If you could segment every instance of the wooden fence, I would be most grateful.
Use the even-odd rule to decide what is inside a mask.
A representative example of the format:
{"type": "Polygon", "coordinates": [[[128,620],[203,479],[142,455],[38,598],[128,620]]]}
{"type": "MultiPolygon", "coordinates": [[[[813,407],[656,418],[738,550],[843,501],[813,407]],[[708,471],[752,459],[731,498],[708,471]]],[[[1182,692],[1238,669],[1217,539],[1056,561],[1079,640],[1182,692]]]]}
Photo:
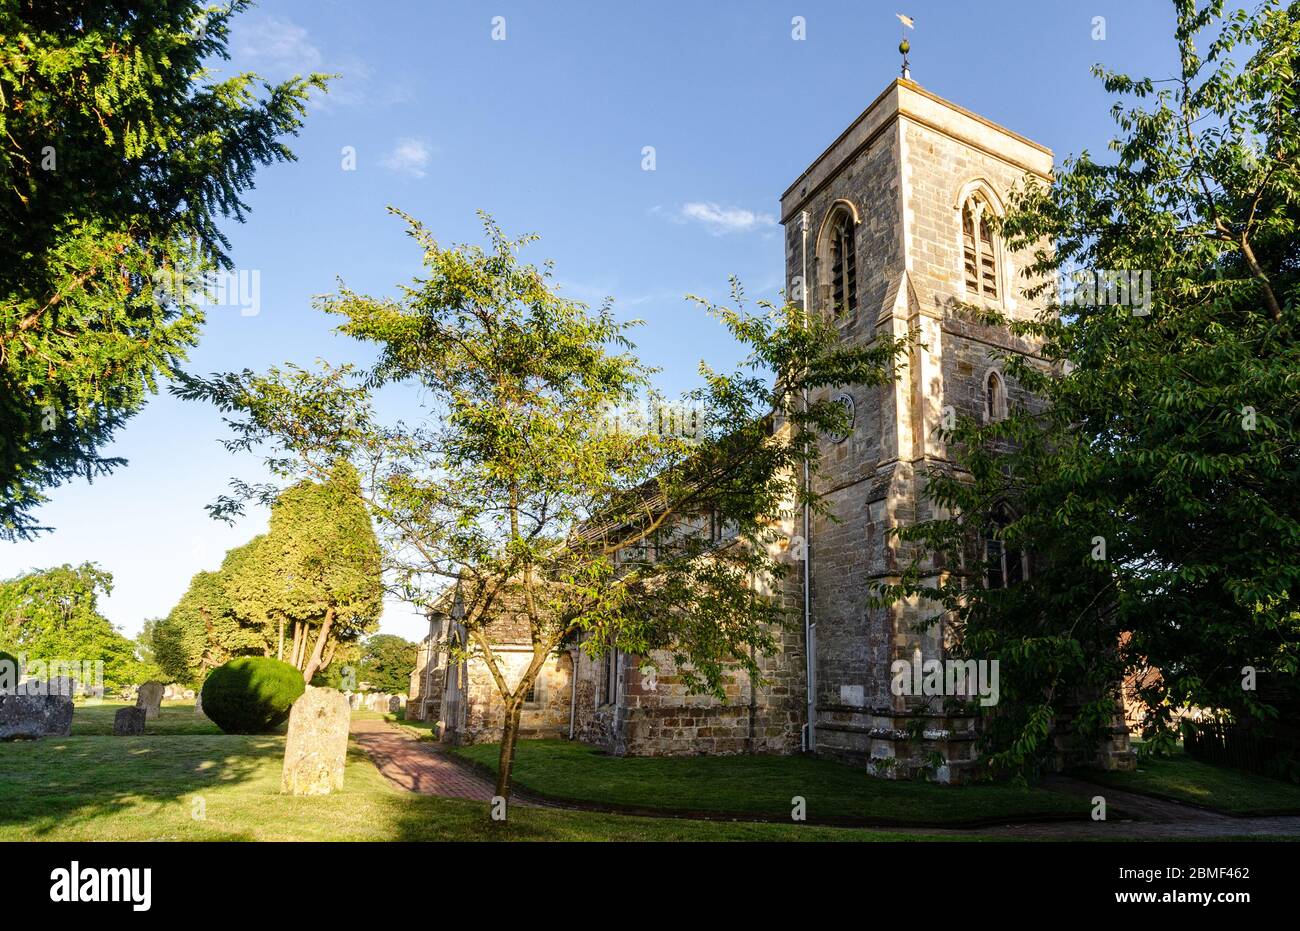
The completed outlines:
{"type": "Polygon", "coordinates": [[[1211,764],[1228,766],[1267,776],[1296,778],[1300,773],[1300,745],[1297,741],[1265,734],[1238,725],[1218,723],[1197,723],[1184,734],[1184,750],[1194,759],[1211,764]]]}

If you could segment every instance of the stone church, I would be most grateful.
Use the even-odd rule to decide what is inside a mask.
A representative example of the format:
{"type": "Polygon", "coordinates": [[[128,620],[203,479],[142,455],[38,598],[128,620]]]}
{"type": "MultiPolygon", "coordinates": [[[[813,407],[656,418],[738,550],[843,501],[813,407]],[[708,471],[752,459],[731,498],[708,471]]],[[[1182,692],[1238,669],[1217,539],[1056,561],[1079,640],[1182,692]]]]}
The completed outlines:
{"type": "MultiPolygon", "coordinates": [[[[1024,299],[1023,258],[1006,251],[988,220],[1003,213],[1009,192],[1030,177],[1049,182],[1052,151],[901,78],[894,81],[796,179],[781,197],[788,295],[835,322],[844,340],[866,342],[882,331],[899,337],[917,329],[920,342],[895,384],[873,390],[849,385],[833,394],[853,415],[848,435],[825,438],[817,481],[838,521],[814,518],[804,546],[809,582],[805,599],[802,560],[789,575],[784,596],[795,622],[782,632],[782,650],[762,661],[764,678],[733,677],[724,700],[686,694],[675,677],[670,657],[657,657],[653,675],[635,657],[614,653],[595,661],[574,651],[551,657],[522,719],[523,736],[569,737],[602,746],[616,754],[816,753],[865,766],[879,775],[901,778],[921,772],[940,781],[960,781],[973,760],[976,718],[946,716],[926,699],[892,694],[891,663],[945,658],[942,624],[919,633],[916,623],[934,612],[920,603],[869,608],[870,584],[894,579],[909,559],[888,531],[931,516],[923,490],[926,469],[949,462],[937,430],[945,410],[996,419],[1011,405],[1032,402],[1002,370],[996,352],[1034,353],[1034,347],[972,319],[961,305],[992,305],[1014,319],[1032,317],[1041,307],[1024,299]]],[[[442,645],[457,635],[455,608],[433,616],[411,684],[411,713],[443,722],[444,737],[454,741],[495,740],[502,720],[491,682],[475,662],[448,668],[442,645]]],[[[996,552],[986,585],[1008,584],[1030,570],[1022,556],[996,552]]],[[[1128,757],[1127,734],[1121,728],[1102,757],[1113,765],[1128,757]]],[[[528,661],[527,631],[517,631],[518,670],[528,661]]],[[[497,638],[510,656],[511,633],[497,638]]]]}

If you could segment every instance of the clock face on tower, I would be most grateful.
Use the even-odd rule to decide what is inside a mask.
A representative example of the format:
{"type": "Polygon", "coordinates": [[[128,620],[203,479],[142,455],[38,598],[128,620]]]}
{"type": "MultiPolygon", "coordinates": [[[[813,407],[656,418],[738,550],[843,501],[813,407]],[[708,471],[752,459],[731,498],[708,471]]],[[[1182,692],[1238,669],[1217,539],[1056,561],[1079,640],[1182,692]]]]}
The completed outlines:
{"type": "Polygon", "coordinates": [[[846,415],[846,427],[844,432],[832,434],[831,439],[837,443],[843,443],[852,433],[855,421],[855,406],[852,396],[846,393],[842,393],[834,398],[834,402],[844,408],[846,415]]]}

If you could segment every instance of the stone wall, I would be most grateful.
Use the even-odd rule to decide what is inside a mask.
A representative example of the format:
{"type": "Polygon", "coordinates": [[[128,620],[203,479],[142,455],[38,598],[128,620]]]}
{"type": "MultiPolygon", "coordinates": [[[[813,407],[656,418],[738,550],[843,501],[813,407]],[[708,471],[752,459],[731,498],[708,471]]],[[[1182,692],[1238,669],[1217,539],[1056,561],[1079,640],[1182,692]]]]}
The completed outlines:
{"type": "Polygon", "coordinates": [[[615,701],[604,701],[604,658],[593,661],[585,656],[580,659],[576,738],[603,747],[615,755],[650,756],[762,753],[792,753],[800,750],[803,719],[802,654],[797,633],[780,631],[783,649],[773,657],[758,657],[763,676],[757,683],[740,670],[727,676],[722,700],[710,695],[691,694],[668,653],[657,652],[651,656],[657,667],[651,674],[648,659],[620,654],[616,661],[620,668],[620,685],[615,701]]]}
{"type": "MultiPolygon", "coordinates": [[[[504,706],[497,686],[485,662],[480,658],[474,658],[450,672],[462,676],[464,701],[458,703],[459,715],[447,715],[444,738],[457,745],[499,740],[504,723],[504,706]]],[[[568,736],[570,708],[570,657],[566,652],[548,657],[537,678],[534,701],[525,703],[520,722],[520,738],[559,738],[568,736]]],[[[513,687],[519,680],[532,659],[531,647],[500,645],[495,652],[495,657],[508,683],[513,687]]]]}
{"type": "MultiPolygon", "coordinates": [[[[797,563],[791,562],[791,570],[777,595],[786,611],[786,623],[770,631],[778,647],[771,656],[754,655],[761,674],[757,682],[738,669],[726,677],[723,698],[692,693],[670,653],[657,651],[645,658],[617,652],[593,658],[579,652],[574,737],[618,755],[647,756],[762,753],[791,753],[800,751],[805,714],[801,584],[797,563]],[[617,670],[616,686],[610,695],[608,665],[612,660],[617,670]]],[[[783,559],[794,526],[786,525],[779,548],[783,559]]]]}

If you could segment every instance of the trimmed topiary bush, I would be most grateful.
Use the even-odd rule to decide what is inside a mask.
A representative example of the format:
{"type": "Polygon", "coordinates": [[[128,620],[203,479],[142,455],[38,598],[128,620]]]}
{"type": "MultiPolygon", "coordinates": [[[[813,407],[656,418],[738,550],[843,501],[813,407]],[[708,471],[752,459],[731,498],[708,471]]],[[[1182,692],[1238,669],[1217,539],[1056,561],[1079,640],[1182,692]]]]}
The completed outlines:
{"type": "Polygon", "coordinates": [[[288,717],[292,704],[305,690],[302,673],[292,665],[275,659],[260,657],[241,657],[230,661],[212,671],[204,683],[201,695],[203,713],[227,734],[255,734],[271,732],[288,717]]]}
{"type": "Polygon", "coordinates": [[[12,689],[16,687],[21,673],[17,658],[10,653],[0,650],[0,690],[7,689],[12,689]]]}

